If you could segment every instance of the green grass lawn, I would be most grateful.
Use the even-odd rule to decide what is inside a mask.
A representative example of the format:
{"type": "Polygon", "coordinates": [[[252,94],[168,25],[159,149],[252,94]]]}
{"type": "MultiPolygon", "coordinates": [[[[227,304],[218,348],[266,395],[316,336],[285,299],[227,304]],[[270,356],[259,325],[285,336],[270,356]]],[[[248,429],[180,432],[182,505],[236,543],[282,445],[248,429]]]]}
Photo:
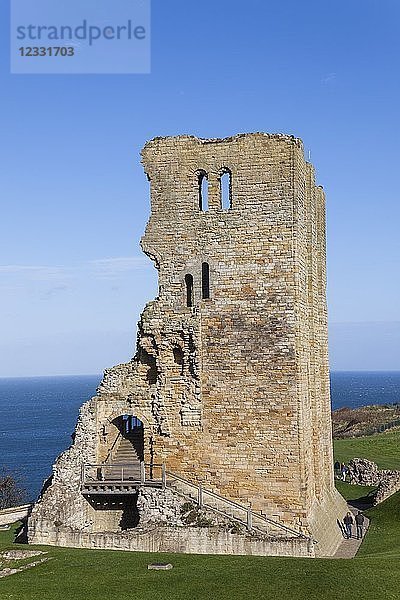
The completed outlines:
{"type": "MultiPolygon", "coordinates": [[[[46,548],[53,560],[31,570],[0,580],[0,598],[22,600],[248,600],[337,600],[386,600],[400,598],[400,492],[381,505],[368,511],[371,521],[370,530],[356,558],[352,560],[312,559],[292,559],[288,558],[151,554],[127,552],[46,548]],[[147,571],[147,563],[157,561],[170,561],[175,569],[165,572],[147,571]]],[[[12,532],[0,532],[1,547],[11,547],[12,532]]]]}
{"type": "Polygon", "coordinates": [[[340,494],[347,500],[354,500],[362,498],[366,498],[366,503],[369,494],[370,496],[376,489],[376,487],[371,486],[351,485],[340,480],[335,480],[335,485],[340,494]]]}
{"type": "MultiPolygon", "coordinates": [[[[370,530],[356,558],[351,560],[313,559],[298,559],[266,557],[210,556],[171,554],[157,554],[54,548],[42,548],[53,559],[33,569],[0,580],[0,600],[261,600],[400,600],[400,492],[381,505],[366,512],[371,519],[370,530]],[[172,562],[174,568],[170,571],[147,571],[147,563],[158,562],[172,562]]],[[[363,447],[376,452],[365,456],[369,458],[388,456],[388,442],[376,445],[377,435],[368,441],[365,437],[354,440],[355,456],[364,456],[363,447]],[[384,454],[379,455],[377,448],[384,454]]],[[[337,482],[338,489],[349,499],[364,497],[371,489],[337,482]]],[[[13,531],[0,532],[0,547],[7,548],[12,547],[13,531]]],[[[341,460],[353,457],[345,454],[341,460]]]]}
{"type": "Polygon", "coordinates": [[[395,469],[400,470],[400,430],[396,430],[365,437],[334,440],[334,449],[335,459],[341,462],[347,462],[351,459],[356,457],[361,458],[366,458],[377,463],[380,469],[395,469]]]}

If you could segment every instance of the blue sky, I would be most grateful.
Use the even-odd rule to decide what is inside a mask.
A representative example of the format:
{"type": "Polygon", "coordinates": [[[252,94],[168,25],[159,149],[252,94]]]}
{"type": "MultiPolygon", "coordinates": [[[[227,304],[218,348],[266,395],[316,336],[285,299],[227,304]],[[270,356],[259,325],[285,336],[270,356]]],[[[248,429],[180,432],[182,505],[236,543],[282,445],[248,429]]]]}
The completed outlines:
{"type": "Polygon", "coordinates": [[[247,131],[285,132],[301,137],[317,170],[318,182],[325,187],[328,204],[328,262],[332,368],[345,369],[400,369],[399,242],[400,205],[398,192],[400,77],[399,72],[400,6],[397,0],[324,2],[284,0],[212,1],[152,0],[152,70],[150,75],[9,75],[8,4],[1,1],[0,104],[1,143],[0,300],[0,376],[13,376],[99,372],[108,366],[129,359],[134,350],[136,321],[144,304],[156,294],[156,271],[138,247],[149,212],[149,188],[140,163],[139,152],[147,139],[160,135],[192,134],[204,137],[220,137],[247,131]]]}

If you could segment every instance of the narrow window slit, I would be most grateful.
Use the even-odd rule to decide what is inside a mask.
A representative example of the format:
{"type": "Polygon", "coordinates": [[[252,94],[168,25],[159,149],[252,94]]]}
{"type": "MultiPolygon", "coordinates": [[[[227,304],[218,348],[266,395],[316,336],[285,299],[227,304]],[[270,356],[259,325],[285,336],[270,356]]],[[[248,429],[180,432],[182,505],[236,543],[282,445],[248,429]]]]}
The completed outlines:
{"type": "Polygon", "coordinates": [[[228,210],[232,208],[232,175],[230,169],[224,169],[221,174],[220,179],[221,206],[222,210],[228,210]]]}
{"type": "Polygon", "coordinates": [[[209,264],[203,261],[202,266],[202,298],[205,299],[209,299],[210,297],[210,275],[209,264]]]}
{"type": "Polygon", "coordinates": [[[192,307],[193,305],[193,276],[190,274],[186,274],[185,276],[186,292],[186,303],[187,307],[192,307]]]}
{"type": "Polygon", "coordinates": [[[201,171],[198,176],[198,184],[199,202],[199,206],[200,210],[204,212],[208,211],[208,180],[206,172],[201,171]]]}

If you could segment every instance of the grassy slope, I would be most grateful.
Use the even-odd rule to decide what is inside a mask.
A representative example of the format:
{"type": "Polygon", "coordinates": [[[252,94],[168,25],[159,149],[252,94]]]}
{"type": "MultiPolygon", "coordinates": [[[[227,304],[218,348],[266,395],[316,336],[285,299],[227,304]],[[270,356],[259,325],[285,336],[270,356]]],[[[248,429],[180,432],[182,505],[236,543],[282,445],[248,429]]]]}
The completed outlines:
{"type": "Polygon", "coordinates": [[[380,468],[385,469],[396,469],[400,470],[400,430],[396,429],[395,431],[390,431],[386,433],[378,434],[371,436],[357,438],[339,439],[334,441],[334,447],[335,459],[340,461],[346,462],[355,457],[361,458],[366,458],[377,463],[380,468]]]}
{"type": "MultiPolygon", "coordinates": [[[[376,487],[370,486],[352,485],[343,482],[339,480],[335,480],[335,485],[337,489],[342,496],[348,500],[354,500],[366,497],[374,491],[376,490],[376,487]]],[[[369,505],[372,503],[369,499],[369,505]]],[[[368,501],[366,498],[366,502],[368,501]]]]}
{"type": "MultiPolygon", "coordinates": [[[[114,599],[135,600],[241,600],[249,597],[253,600],[275,599],[318,600],[324,599],[361,600],[400,599],[400,572],[398,567],[400,556],[400,493],[368,512],[371,519],[371,529],[356,559],[352,560],[307,559],[182,555],[164,555],[48,548],[49,554],[55,558],[43,565],[0,581],[0,600],[11,598],[26,600],[109,600],[114,599]],[[147,563],[156,561],[171,561],[175,568],[168,572],[147,571],[147,563]]],[[[0,533],[0,544],[10,546],[12,536],[8,533],[0,533]]]]}
{"type": "MultiPolygon", "coordinates": [[[[370,510],[371,528],[355,560],[305,559],[289,559],[281,558],[183,555],[160,555],[125,552],[47,548],[51,561],[34,569],[0,580],[0,599],[39,600],[257,600],[400,600],[400,492],[381,505],[370,510]],[[171,561],[175,569],[165,572],[147,571],[147,563],[171,561]]],[[[338,483],[341,492],[348,497],[363,496],[369,489],[338,483]]],[[[12,542],[12,532],[0,532],[0,546],[9,547],[12,542]]],[[[362,456],[359,445],[354,455],[362,456]]],[[[374,447],[375,435],[370,445],[374,447]]]]}
{"type": "MultiPolygon", "coordinates": [[[[394,558],[397,562],[400,557],[400,491],[379,506],[367,511],[366,514],[371,517],[371,529],[370,533],[366,538],[359,552],[359,557],[382,557],[387,560],[394,558]]],[[[400,597],[400,587],[398,592],[400,597]]]]}

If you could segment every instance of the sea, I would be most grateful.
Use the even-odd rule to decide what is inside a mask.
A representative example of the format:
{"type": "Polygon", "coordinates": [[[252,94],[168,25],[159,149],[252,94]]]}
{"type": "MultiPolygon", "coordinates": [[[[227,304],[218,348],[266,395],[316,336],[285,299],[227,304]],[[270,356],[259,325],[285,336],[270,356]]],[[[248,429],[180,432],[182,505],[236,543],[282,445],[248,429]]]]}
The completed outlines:
{"type": "MultiPolygon", "coordinates": [[[[0,378],[0,469],[13,473],[27,492],[27,500],[32,501],[36,498],[44,482],[51,473],[52,465],[59,454],[70,446],[73,433],[80,406],[94,395],[101,379],[101,375],[89,375],[85,376],[71,376],[20,378],[0,378]]],[[[372,404],[387,404],[400,403],[400,372],[349,372],[331,372],[331,394],[333,410],[346,406],[352,408],[372,404]]]]}

